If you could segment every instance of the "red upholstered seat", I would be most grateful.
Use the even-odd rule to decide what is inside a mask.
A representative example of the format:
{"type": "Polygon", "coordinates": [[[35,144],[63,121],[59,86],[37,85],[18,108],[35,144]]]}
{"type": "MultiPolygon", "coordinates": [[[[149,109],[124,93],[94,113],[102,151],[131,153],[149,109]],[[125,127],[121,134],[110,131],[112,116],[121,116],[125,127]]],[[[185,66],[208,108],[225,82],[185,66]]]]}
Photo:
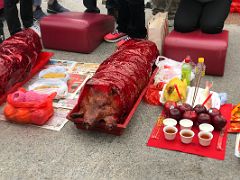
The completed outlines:
{"type": "Polygon", "coordinates": [[[206,66],[207,66],[206,70],[206,74],[211,75],[215,75],[222,76],[224,73],[224,69],[226,56],[228,45],[228,31],[224,31],[219,34],[205,34],[200,31],[196,31],[189,33],[181,33],[173,31],[166,37],[163,48],[163,54],[167,57],[178,61],[182,61],[189,54],[196,63],[198,58],[199,57],[204,57],[206,66]]]}
{"type": "Polygon", "coordinates": [[[91,53],[94,49],[98,47],[103,40],[104,36],[108,33],[113,31],[115,23],[113,17],[107,15],[90,13],[70,12],[66,12],[68,13],[63,13],[51,15],[44,17],[40,22],[41,31],[43,44],[45,48],[61,50],[77,52],[86,53],[91,53]]]}

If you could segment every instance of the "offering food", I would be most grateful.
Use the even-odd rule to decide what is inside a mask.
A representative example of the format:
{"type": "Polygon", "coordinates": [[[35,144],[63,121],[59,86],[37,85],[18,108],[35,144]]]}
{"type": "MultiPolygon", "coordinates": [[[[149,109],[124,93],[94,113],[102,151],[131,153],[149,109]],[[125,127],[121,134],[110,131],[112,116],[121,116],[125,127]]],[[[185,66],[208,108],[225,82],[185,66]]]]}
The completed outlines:
{"type": "Polygon", "coordinates": [[[98,124],[103,124],[109,130],[113,129],[118,123],[122,123],[132,108],[143,89],[147,85],[152,72],[152,66],[159,53],[155,44],[149,41],[139,41],[132,44],[125,43],[120,49],[101,64],[93,77],[88,80],[80,95],[78,105],[79,111],[70,115],[72,120],[76,123],[75,119],[81,118],[86,128],[91,128],[98,124]]]}
{"type": "Polygon", "coordinates": [[[178,131],[179,130],[175,127],[171,126],[167,126],[163,128],[164,135],[166,140],[174,140],[178,131]]]}
{"type": "Polygon", "coordinates": [[[203,124],[201,123],[206,123],[211,124],[211,118],[209,114],[205,113],[202,113],[198,115],[197,121],[198,125],[203,124]]]}
{"type": "Polygon", "coordinates": [[[182,143],[186,144],[190,144],[191,143],[193,138],[195,134],[192,130],[186,129],[184,129],[180,131],[181,141],[182,143]]]}
{"type": "Polygon", "coordinates": [[[177,107],[177,103],[173,101],[167,101],[164,105],[164,110],[167,116],[169,116],[170,109],[176,108],[177,107]]]}
{"type": "Polygon", "coordinates": [[[62,73],[50,73],[52,72],[48,73],[42,76],[44,78],[65,78],[66,76],[66,74],[62,73]]]}
{"type": "Polygon", "coordinates": [[[167,118],[163,120],[164,127],[165,126],[176,126],[177,125],[177,121],[175,119],[169,118],[167,118]]]}
{"type": "Polygon", "coordinates": [[[26,79],[34,66],[35,66],[38,55],[41,52],[42,48],[40,39],[37,33],[30,29],[27,29],[17,33],[4,41],[4,42],[0,44],[0,73],[1,71],[0,80],[1,78],[0,85],[0,96],[4,95],[13,85],[26,79]]]}
{"type": "Polygon", "coordinates": [[[209,132],[202,131],[198,133],[199,143],[200,145],[205,146],[209,146],[211,143],[212,138],[213,140],[213,134],[210,132],[209,132]]]}
{"type": "Polygon", "coordinates": [[[193,121],[192,121],[188,119],[183,119],[178,123],[180,124],[180,128],[181,130],[184,129],[191,129],[193,125],[193,121]]]}
{"type": "Polygon", "coordinates": [[[193,110],[191,111],[187,111],[184,113],[182,118],[184,119],[188,119],[194,121],[192,122],[196,122],[197,118],[197,113],[193,110]]]}
{"type": "Polygon", "coordinates": [[[207,111],[206,107],[201,105],[202,104],[199,104],[195,106],[194,109],[194,110],[197,114],[206,113],[207,111]]]}
{"type": "Polygon", "coordinates": [[[178,78],[173,78],[173,79],[169,81],[169,82],[166,86],[163,93],[164,95],[165,100],[168,101],[172,101],[177,102],[181,100],[183,101],[183,103],[186,99],[187,93],[187,83],[185,79],[182,81],[178,78]],[[175,87],[177,86],[179,91],[179,92],[181,96],[181,99],[180,98],[177,91],[175,87]]]}
{"type": "Polygon", "coordinates": [[[170,109],[169,113],[169,117],[177,120],[178,122],[180,120],[182,116],[180,110],[176,108],[172,108],[174,109],[170,109]]]}
{"type": "Polygon", "coordinates": [[[217,115],[220,115],[220,111],[216,108],[210,108],[208,111],[208,113],[212,118],[217,115]]]}
{"type": "Polygon", "coordinates": [[[214,128],[211,124],[204,123],[199,125],[199,129],[200,131],[211,132],[215,129],[214,128]]]}
{"type": "Polygon", "coordinates": [[[181,103],[183,104],[178,105],[178,109],[179,109],[182,115],[187,111],[191,111],[192,110],[192,106],[191,105],[186,103],[181,103]]]}
{"type": "Polygon", "coordinates": [[[197,105],[193,108],[188,104],[184,103],[176,106],[172,101],[167,101],[164,106],[164,110],[167,118],[172,118],[178,121],[182,119],[187,119],[192,121],[195,126],[198,126],[203,123],[212,124],[216,130],[220,131],[221,130],[225,127],[227,123],[226,119],[222,116],[219,110],[215,108],[210,108],[208,112],[206,108],[206,107],[203,106],[199,104],[197,105]]]}
{"type": "Polygon", "coordinates": [[[212,120],[212,123],[215,129],[220,131],[221,130],[226,126],[227,122],[225,118],[221,115],[219,115],[215,116],[212,120]]]}
{"type": "Polygon", "coordinates": [[[232,110],[231,115],[231,124],[229,130],[231,132],[240,132],[240,104],[239,104],[232,110]]]}

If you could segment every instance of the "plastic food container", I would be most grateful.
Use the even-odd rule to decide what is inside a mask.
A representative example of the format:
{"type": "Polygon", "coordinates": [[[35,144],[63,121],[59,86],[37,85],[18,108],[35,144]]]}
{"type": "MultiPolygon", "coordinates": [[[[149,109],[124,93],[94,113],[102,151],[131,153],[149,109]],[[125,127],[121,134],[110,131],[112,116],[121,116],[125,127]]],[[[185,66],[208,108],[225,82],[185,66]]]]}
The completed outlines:
{"type": "Polygon", "coordinates": [[[163,121],[164,126],[171,126],[175,127],[177,125],[177,121],[175,119],[171,118],[167,118],[163,120],[163,121]]]}
{"type": "Polygon", "coordinates": [[[191,120],[187,119],[182,119],[181,121],[180,119],[179,125],[180,123],[180,127],[181,131],[183,129],[191,129],[193,125],[193,122],[191,120]]]}
{"type": "Polygon", "coordinates": [[[214,129],[214,128],[211,124],[205,123],[199,125],[199,130],[202,131],[207,132],[211,132],[212,133],[214,129]]]}

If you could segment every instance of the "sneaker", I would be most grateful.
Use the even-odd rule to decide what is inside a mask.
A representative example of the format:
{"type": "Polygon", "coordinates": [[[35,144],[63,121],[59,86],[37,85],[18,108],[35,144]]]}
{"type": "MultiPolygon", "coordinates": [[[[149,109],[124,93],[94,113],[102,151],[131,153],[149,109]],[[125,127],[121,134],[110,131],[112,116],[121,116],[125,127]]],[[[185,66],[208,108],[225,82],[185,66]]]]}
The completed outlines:
{"type": "Polygon", "coordinates": [[[49,5],[51,4],[48,4],[47,12],[50,13],[57,14],[55,13],[69,12],[69,10],[65,8],[61,5],[59,4],[57,0],[54,0],[53,4],[49,5]]]}
{"type": "Polygon", "coordinates": [[[116,44],[117,48],[118,48],[128,41],[131,40],[131,37],[128,36],[126,37],[120,41],[116,44]]]}
{"type": "Polygon", "coordinates": [[[113,32],[106,35],[105,34],[104,40],[108,42],[117,42],[127,37],[127,34],[120,32],[118,32],[117,30],[113,32]]]}
{"type": "Polygon", "coordinates": [[[46,15],[42,10],[40,6],[37,6],[35,11],[33,13],[33,17],[34,21],[38,21],[42,18],[46,16],[46,15]]]}

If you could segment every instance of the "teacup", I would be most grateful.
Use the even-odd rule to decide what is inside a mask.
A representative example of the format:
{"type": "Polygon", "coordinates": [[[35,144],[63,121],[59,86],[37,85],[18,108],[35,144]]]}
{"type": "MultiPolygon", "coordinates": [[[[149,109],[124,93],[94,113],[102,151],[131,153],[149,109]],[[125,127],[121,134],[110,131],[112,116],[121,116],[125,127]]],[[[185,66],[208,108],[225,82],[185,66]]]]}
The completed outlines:
{"type": "Polygon", "coordinates": [[[178,131],[178,129],[176,127],[172,126],[165,126],[163,129],[164,135],[166,140],[174,140],[178,131]]]}
{"type": "Polygon", "coordinates": [[[209,132],[202,131],[198,133],[199,143],[200,145],[205,146],[209,146],[211,143],[212,138],[213,140],[213,134],[210,132],[209,132]]]}
{"type": "Polygon", "coordinates": [[[192,130],[188,129],[184,129],[180,131],[181,141],[182,143],[186,144],[190,144],[191,143],[193,138],[195,134],[192,130]]]}

